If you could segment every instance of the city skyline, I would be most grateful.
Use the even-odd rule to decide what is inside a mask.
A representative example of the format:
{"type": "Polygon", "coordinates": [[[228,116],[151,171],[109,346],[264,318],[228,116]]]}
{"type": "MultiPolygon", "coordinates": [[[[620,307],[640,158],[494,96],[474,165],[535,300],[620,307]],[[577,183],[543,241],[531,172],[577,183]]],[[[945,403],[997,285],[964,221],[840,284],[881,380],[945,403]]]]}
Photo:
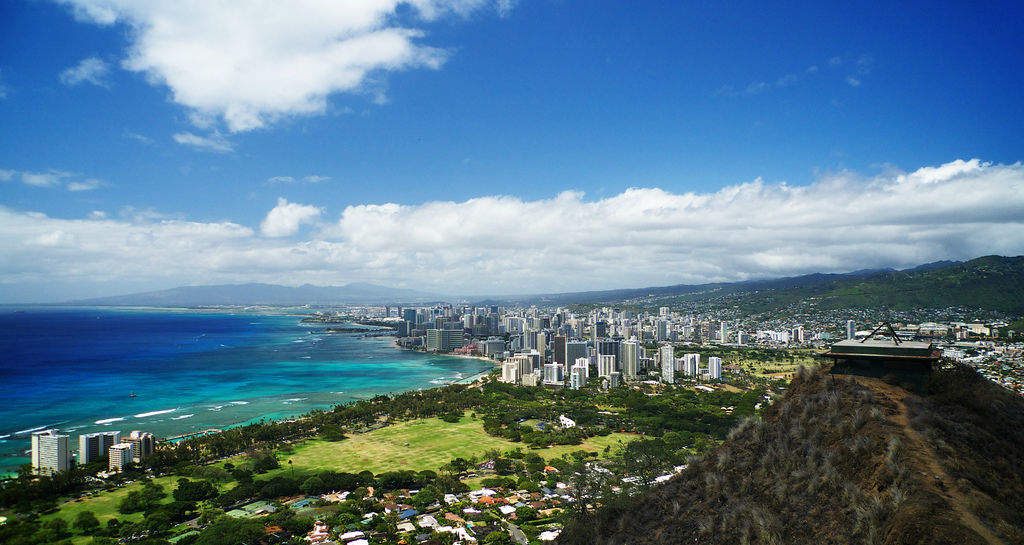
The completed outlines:
{"type": "Polygon", "coordinates": [[[902,268],[938,260],[1024,253],[1024,180],[1020,73],[1014,47],[1021,14],[1017,6],[794,7],[763,14],[740,8],[624,6],[485,1],[350,3],[345,10],[310,2],[286,13],[203,4],[150,7],[108,0],[6,4],[0,67],[0,302],[47,302],[193,285],[253,282],[329,285],[364,282],[442,293],[519,294],[747,280],[880,267],[902,268]]]}

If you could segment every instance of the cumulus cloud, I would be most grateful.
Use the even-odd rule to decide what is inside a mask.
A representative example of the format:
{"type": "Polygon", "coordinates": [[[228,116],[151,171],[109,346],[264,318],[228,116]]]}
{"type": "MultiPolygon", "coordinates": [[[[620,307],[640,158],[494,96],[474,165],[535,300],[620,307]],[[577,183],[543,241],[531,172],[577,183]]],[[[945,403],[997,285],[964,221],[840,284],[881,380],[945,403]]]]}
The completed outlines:
{"type": "Polygon", "coordinates": [[[285,198],[279,198],[276,205],[267,215],[261,225],[261,233],[268,237],[280,237],[293,235],[297,233],[301,225],[310,223],[320,216],[322,209],[314,206],[289,203],[285,198]]]}
{"type": "Polygon", "coordinates": [[[122,214],[116,219],[95,214],[83,219],[58,219],[38,213],[0,208],[0,289],[23,282],[83,283],[104,281],[155,287],[202,283],[259,281],[292,284],[332,284],[361,280],[446,292],[486,294],[557,291],[740,280],[887,266],[906,267],[940,259],[965,259],[988,254],[1018,255],[1024,253],[1024,164],[998,165],[973,159],[867,177],[851,172],[832,173],[804,187],[756,180],[707,193],[675,193],[656,188],[632,188],[613,196],[590,201],[580,192],[564,192],[548,199],[526,200],[510,196],[491,196],[451,202],[361,204],[345,208],[335,221],[300,238],[285,238],[322,217],[321,208],[279,200],[257,231],[232,222],[194,222],[156,215],[122,214]]]}
{"type": "MultiPolygon", "coordinates": [[[[102,25],[123,24],[131,28],[129,54],[122,64],[125,69],[145,74],[151,83],[169,87],[173,100],[199,114],[192,119],[221,119],[231,132],[254,130],[285,116],[324,113],[329,95],[341,92],[363,92],[369,77],[376,72],[441,67],[449,52],[423,44],[424,31],[410,26],[451,14],[463,17],[485,4],[487,0],[304,0],[293,2],[184,0],[176,2],[139,2],[132,0],[60,0],[72,6],[78,18],[102,25]]],[[[513,4],[507,0],[498,2],[498,13],[507,14],[513,4]]]]}
{"type": "Polygon", "coordinates": [[[202,136],[186,131],[186,132],[174,134],[173,138],[177,143],[193,147],[202,150],[223,153],[233,151],[234,147],[233,143],[227,140],[218,133],[212,133],[207,136],[202,136]]]}
{"type": "Polygon", "coordinates": [[[59,77],[60,81],[66,85],[73,86],[86,83],[102,87],[109,88],[110,85],[107,79],[110,71],[110,66],[103,60],[97,57],[89,57],[81,61],[76,65],[68,68],[60,73],[59,77]]]}

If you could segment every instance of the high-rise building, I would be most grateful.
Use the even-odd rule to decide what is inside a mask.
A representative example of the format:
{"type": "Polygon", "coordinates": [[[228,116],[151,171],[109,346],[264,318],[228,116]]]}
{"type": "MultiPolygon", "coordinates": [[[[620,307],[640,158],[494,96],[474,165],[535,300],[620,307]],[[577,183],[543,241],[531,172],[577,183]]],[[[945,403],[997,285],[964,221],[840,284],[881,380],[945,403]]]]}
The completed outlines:
{"type": "Polygon", "coordinates": [[[31,457],[33,469],[38,473],[47,475],[70,470],[69,435],[59,434],[54,430],[50,429],[31,433],[31,457]]]}
{"type": "Polygon", "coordinates": [[[618,370],[620,363],[620,349],[621,339],[607,339],[605,340],[600,340],[595,343],[595,347],[597,355],[609,355],[614,357],[613,370],[618,370]]]}
{"type": "Polygon", "coordinates": [[[608,336],[608,326],[607,322],[603,321],[596,321],[592,327],[592,341],[596,344],[597,340],[608,336]]]}
{"type": "Polygon", "coordinates": [[[498,337],[489,338],[482,343],[484,355],[491,356],[499,355],[505,351],[505,343],[504,339],[498,337]]]}
{"type": "Polygon", "coordinates": [[[549,385],[562,385],[564,381],[564,368],[561,364],[554,362],[550,363],[544,364],[544,376],[543,383],[549,385]]]}
{"type": "Polygon", "coordinates": [[[665,306],[663,306],[659,308],[659,315],[663,317],[665,317],[669,315],[669,307],[665,306]]]}
{"type": "Polygon", "coordinates": [[[722,343],[726,343],[728,339],[728,328],[726,322],[722,321],[720,324],[719,338],[722,343]]]}
{"type": "Polygon", "coordinates": [[[119,471],[123,470],[125,466],[133,463],[135,458],[134,453],[134,447],[133,443],[125,442],[121,442],[110,446],[109,451],[108,471],[119,471]]]}
{"type": "Polygon", "coordinates": [[[573,368],[582,368],[584,371],[586,377],[589,378],[590,376],[590,360],[586,357],[576,359],[573,365],[573,368]]]}
{"type": "Polygon", "coordinates": [[[737,332],[737,344],[742,345],[746,345],[749,341],[749,334],[742,331],[737,332]]]}
{"type": "Polygon", "coordinates": [[[426,350],[434,352],[447,352],[462,347],[465,341],[462,329],[428,329],[426,332],[426,350]]]}
{"type": "Polygon", "coordinates": [[[402,319],[413,324],[417,324],[417,314],[416,309],[412,308],[406,308],[402,310],[402,319]]]}
{"type": "Polygon", "coordinates": [[[509,383],[513,384],[518,382],[519,378],[519,366],[518,362],[510,360],[504,362],[502,366],[501,382],[509,383]]]}
{"type": "Polygon", "coordinates": [[[846,336],[847,340],[855,339],[856,335],[856,325],[854,320],[848,320],[846,323],[846,336]]]}
{"type": "Polygon", "coordinates": [[[717,380],[721,378],[721,358],[712,356],[708,360],[708,374],[709,378],[713,380],[717,380]]]}
{"type": "Polygon", "coordinates": [[[566,352],[565,361],[566,365],[571,365],[581,358],[585,358],[588,356],[587,345],[585,341],[570,341],[566,343],[566,352]]]}
{"type": "Polygon", "coordinates": [[[507,360],[506,363],[512,362],[516,365],[518,370],[517,375],[520,380],[526,375],[534,373],[536,359],[529,354],[517,354],[507,360]]]}
{"type": "Polygon", "coordinates": [[[552,361],[563,366],[563,370],[567,367],[566,348],[566,343],[567,339],[565,335],[554,335],[552,342],[552,361]]]}
{"type": "Polygon", "coordinates": [[[667,357],[662,356],[660,364],[661,368],[661,375],[662,381],[670,384],[675,382],[675,358],[671,355],[667,357]]]}
{"type": "Polygon", "coordinates": [[[683,373],[688,376],[695,376],[699,374],[700,360],[700,353],[690,353],[685,355],[682,359],[683,363],[683,373]]]}
{"type": "Polygon", "coordinates": [[[586,385],[588,377],[588,366],[573,365],[570,377],[570,389],[579,389],[586,385]]]}
{"type": "Polygon", "coordinates": [[[804,336],[804,330],[802,325],[798,325],[793,327],[790,334],[790,343],[803,343],[805,339],[804,336]]]}
{"type": "Polygon", "coordinates": [[[636,381],[639,375],[640,346],[638,342],[631,340],[622,343],[620,347],[621,369],[624,379],[628,381],[636,381]]]}
{"type": "Polygon", "coordinates": [[[85,434],[79,435],[79,447],[78,464],[83,465],[102,457],[106,456],[110,447],[120,442],[120,431],[113,431],[111,432],[102,432],[85,434]]]}
{"type": "Polygon", "coordinates": [[[131,444],[133,456],[136,462],[139,462],[153,453],[155,449],[155,439],[154,434],[135,430],[131,432],[127,438],[124,438],[122,442],[131,444]]]}
{"type": "Polygon", "coordinates": [[[610,388],[616,388],[622,385],[622,376],[620,372],[614,371],[609,375],[608,380],[610,388]]]}
{"type": "Polygon", "coordinates": [[[658,320],[656,323],[656,330],[655,339],[658,341],[665,341],[668,337],[668,324],[667,320],[658,320]]]}
{"type": "Polygon", "coordinates": [[[597,360],[598,376],[600,377],[609,377],[616,369],[616,359],[614,355],[606,354],[597,355],[598,361],[597,360]]]}

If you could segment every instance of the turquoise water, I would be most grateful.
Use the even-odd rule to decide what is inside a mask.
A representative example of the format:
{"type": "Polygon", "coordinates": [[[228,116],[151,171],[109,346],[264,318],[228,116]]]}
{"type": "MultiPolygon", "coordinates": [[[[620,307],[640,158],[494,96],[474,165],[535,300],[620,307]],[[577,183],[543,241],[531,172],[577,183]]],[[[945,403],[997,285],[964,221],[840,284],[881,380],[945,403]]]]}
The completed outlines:
{"type": "Polygon", "coordinates": [[[78,434],[104,430],[145,430],[164,437],[265,418],[280,419],[378,394],[433,387],[491,369],[490,363],[472,359],[422,354],[396,349],[390,337],[367,338],[358,333],[326,334],[323,325],[299,324],[301,317],[247,313],[79,308],[0,308],[0,474],[26,463],[30,431],[53,426],[70,435],[75,446],[78,434]]]}

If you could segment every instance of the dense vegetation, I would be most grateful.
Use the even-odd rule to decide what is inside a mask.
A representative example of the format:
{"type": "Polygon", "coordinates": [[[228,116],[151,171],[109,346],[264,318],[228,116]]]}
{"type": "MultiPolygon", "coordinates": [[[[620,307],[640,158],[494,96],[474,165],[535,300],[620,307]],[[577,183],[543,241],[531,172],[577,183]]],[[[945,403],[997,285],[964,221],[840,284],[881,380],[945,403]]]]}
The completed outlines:
{"type": "MultiPolygon", "coordinates": [[[[457,420],[468,411],[480,417],[488,434],[522,443],[524,449],[579,444],[590,437],[624,431],[645,434],[609,463],[625,472],[639,474],[645,482],[691,456],[720,442],[741,417],[752,415],[765,390],[697,392],[685,387],[667,388],[652,396],[654,387],[601,391],[594,387],[582,390],[563,390],[517,386],[491,381],[478,388],[461,385],[375,398],[312,413],[294,422],[262,422],[226,430],[222,433],[164,445],[140,467],[131,468],[119,477],[123,480],[143,480],[147,484],[129,491],[117,505],[118,517],[132,515],[131,520],[115,518],[101,525],[94,513],[82,511],[77,531],[102,538],[154,541],[182,522],[200,516],[213,516],[255,499],[271,500],[285,496],[374,487],[383,490],[422,488],[429,490],[415,502],[432,503],[437,495],[467,489],[460,479],[477,468],[478,459],[454,459],[439,471],[398,471],[349,473],[329,471],[297,474],[280,467],[279,452],[292,452],[291,444],[309,436],[342,442],[350,434],[369,431],[395,422],[432,417],[457,420]],[[577,426],[565,428],[555,425],[560,415],[573,419],[577,426]],[[246,456],[225,463],[209,464],[244,451],[246,456]],[[148,481],[155,475],[175,475],[158,481],[148,481]],[[646,460],[641,468],[634,461],[646,460]]],[[[36,543],[44,533],[48,542],[61,542],[71,531],[50,519],[40,523],[33,515],[53,511],[59,498],[77,495],[98,485],[86,478],[98,468],[89,465],[51,478],[35,478],[26,473],[0,487],[0,504],[30,517],[0,529],[0,543],[36,543]]],[[[521,449],[509,454],[490,453],[498,479],[489,484],[536,489],[545,461],[521,449]]],[[[203,532],[203,541],[208,532],[247,531],[243,528],[218,523],[203,532]]],[[[589,459],[590,454],[574,456],[574,464],[589,459]]],[[[289,523],[306,529],[307,521],[289,523]]]]}
{"type": "Polygon", "coordinates": [[[876,379],[841,378],[821,373],[800,373],[785,396],[766,410],[763,417],[744,420],[720,447],[692,459],[679,477],[639,495],[605,492],[601,495],[602,508],[573,520],[562,534],[561,543],[712,543],[814,544],[831,543],[954,543],[958,544],[1019,543],[1024,539],[1024,522],[1021,518],[1024,401],[966,369],[954,368],[934,375],[929,397],[919,397],[876,379]]]}

